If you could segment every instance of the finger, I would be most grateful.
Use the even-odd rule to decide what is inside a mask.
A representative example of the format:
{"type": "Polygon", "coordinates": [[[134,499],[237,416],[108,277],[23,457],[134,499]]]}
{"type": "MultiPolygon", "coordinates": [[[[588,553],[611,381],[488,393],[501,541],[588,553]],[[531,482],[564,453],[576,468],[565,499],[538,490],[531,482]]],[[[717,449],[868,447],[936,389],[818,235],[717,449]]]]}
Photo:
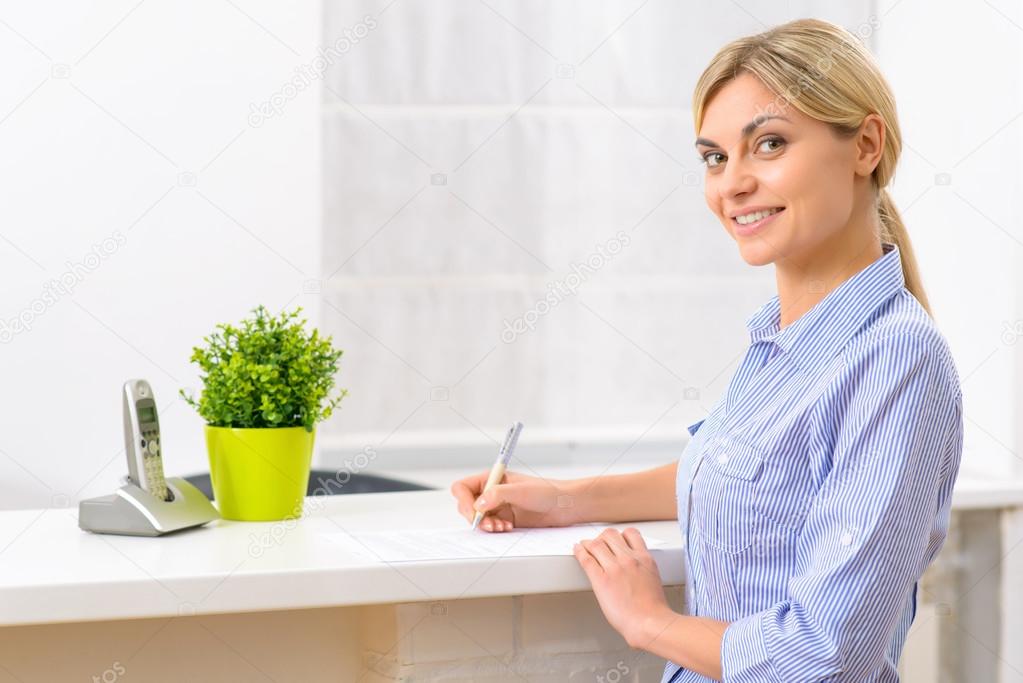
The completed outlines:
{"type": "Polygon", "coordinates": [[[495,532],[500,533],[504,532],[508,530],[507,523],[505,520],[496,517],[492,517],[488,519],[491,519],[492,527],[495,532]]]}
{"type": "Polygon", "coordinates": [[[456,499],[458,512],[463,516],[471,520],[473,512],[472,506],[476,497],[467,480],[463,479],[453,483],[450,490],[452,494],[456,499]]]}
{"type": "Polygon", "coordinates": [[[624,529],[623,537],[631,549],[635,551],[649,552],[642,535],[639,530],[632,527],[624,529]]]}
{"type": "Polygon", "coordinates": [[[510,513],[505,509],[485,514],[478,525],[486,530],[498,532],[510,530],[513,524],[503,516],[510,513]]]}
{"type": "Polygon", "coordinates": [[[608,528],[601,533],[598,538],[602,539],[606,544],[614,556],[625,556],[630,554],[631,550],[627,542],[618,530],[613,528],[608,528]]]}
{"type": "Polygon", "coordinates": [[[507,503],[512,503],[508,498],[514,495],[514,490],[510,491],[511,485],[503,484],[498,484],[491,487],[481,494],[473,503],[473,508],[478,511],[487,512],[507,503]]]}
{"type": "Polygon", "coordinates": [[[575,544],[573,548],[573,553],[582,568],[592,583],[605,572],[599,563],[592,555],[586,547],[580,542],[575,544]]]}
{"type": "Polygon", "coordinates": [[[458,502],[458,511],[471,522],[475,516],[476,510],[473,505],[481,493],[489,476],[489,472],[483,471],[463,478],[453,483],[451,489],[458,502]]]}
{"type": "Polygon", "coordinates": [[[617,563],[615,556],[604,540],[599,537],[595,539],[581,542],[589,552],[600,564],[605,571],[610,567],[617,563]]]}

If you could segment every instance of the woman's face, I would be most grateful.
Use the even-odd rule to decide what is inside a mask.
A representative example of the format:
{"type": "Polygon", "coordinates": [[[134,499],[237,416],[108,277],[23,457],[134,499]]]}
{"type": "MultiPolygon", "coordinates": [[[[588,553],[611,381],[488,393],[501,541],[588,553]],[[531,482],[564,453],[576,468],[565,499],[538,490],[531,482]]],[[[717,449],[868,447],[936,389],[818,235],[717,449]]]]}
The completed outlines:
{"type": "Polygon", "coordinates": [[[752,266],[790,259],[797,264],[823,248],[849,224],[856,205],[854,179],[867,168],[858,154],[857,138],[839,139],[829,125],[806,116],[767,89],[759,79],[747,72],[728,83],[709,102],[697,140],[697,151],[706,164],[705,199],[736,243],[744,260],[752,266]],[[757,210],[778,211],[772,216],[755,215],[757,210]]]}

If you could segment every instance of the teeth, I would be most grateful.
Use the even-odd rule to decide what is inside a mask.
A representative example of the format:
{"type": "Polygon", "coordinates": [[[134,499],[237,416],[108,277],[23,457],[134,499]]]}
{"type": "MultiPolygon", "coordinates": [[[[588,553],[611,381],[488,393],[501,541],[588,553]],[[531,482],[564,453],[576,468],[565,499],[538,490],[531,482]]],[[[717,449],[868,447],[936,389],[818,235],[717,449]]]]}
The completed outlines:
{"type": "Polygon", "coordinates": [[[774,209],[766,210],[738,216],[735,221],[742,225],[746,225],[760,220],[781,210],[779,207],[774,209]]]}

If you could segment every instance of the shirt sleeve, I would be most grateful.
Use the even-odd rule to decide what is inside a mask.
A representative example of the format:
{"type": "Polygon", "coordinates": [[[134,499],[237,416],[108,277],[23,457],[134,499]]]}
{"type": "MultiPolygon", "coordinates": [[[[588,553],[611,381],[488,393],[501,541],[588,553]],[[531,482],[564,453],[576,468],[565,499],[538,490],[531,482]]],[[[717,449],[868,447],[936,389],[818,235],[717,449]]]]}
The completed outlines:
{"type": "Polygon", "coordinates": [[[837,416],[826,422],[835,431],[831,468],[809,509],[797,546],[797,567],[788,582],[786,600],[729,624],[724,634],[721,653],[724,683],[835,681],[862,681],[881,664],[916,579],[944,541],[950,507],[951,489],[958,469],[962,440],[961,392],[955,375],[948,373],[935,340],[903,333],[872,342],[847,362],[849,382],[840,391],[837,416]]]}

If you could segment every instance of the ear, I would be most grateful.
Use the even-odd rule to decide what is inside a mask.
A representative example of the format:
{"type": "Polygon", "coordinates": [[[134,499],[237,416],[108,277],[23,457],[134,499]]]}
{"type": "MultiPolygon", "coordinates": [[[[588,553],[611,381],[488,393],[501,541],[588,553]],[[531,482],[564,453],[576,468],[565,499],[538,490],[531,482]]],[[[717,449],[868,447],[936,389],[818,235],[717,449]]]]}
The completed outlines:
{"type": "Polygon", "coordinates": [[[878,114],[872,113],[865,117],[855,137],[855,174],[863,176],[870,176],[879,163],[884,149],[886,130],[884,121],[878,114]]]}

